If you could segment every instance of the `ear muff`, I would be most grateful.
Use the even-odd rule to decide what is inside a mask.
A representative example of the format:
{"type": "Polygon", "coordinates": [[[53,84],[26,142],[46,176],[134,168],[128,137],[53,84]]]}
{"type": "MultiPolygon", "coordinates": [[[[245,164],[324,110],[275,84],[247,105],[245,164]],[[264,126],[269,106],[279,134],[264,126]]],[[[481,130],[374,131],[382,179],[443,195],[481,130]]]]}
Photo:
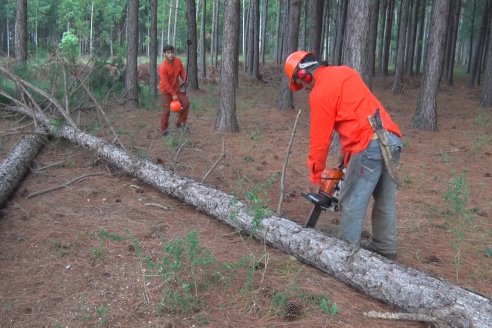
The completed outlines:
{"type": "Polygon", "coordinates": [[[306,70],[304,69],[299,69],[296,74],[296,78],[301,80],[306,83],[310,83],[312,80],[312,74],[306,70]]]}

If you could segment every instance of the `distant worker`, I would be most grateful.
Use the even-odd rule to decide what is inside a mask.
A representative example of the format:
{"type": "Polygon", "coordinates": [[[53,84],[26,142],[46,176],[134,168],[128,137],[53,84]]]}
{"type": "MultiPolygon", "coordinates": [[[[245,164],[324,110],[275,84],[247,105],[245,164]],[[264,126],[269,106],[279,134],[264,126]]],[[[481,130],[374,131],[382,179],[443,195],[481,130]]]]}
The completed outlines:
{"type": "Polygon", "coordinates": [[[397,246],[396,191],[398,183],[396,168],[399,162],[402,144],[400,139],[401,133],[399,128],[379,101],[372,93],[355,70],[347,66],[329,66],[324,63],[319,63],[313,54],[305,51],[296,51],[287,58],[285,64],[285,73],[290,83],[290,89],[295,92],[303,88],[310,91],[309,99],[310,111],[310,137],[308,161],[308,167],[310,171],[310,188],[312,192],[318,192],[322,172],[324,171],[333,133],[337,131],[340,137],[341,151],[338,164],[346,168],[345,180],[341,188],[339,203],[341,214],[340,238],[359,246],[366,213],[371,197],[375,198],[372,210],[372,224],[373,240],[365,247],[391,259],[396,258],[397,246]]]}
{"type": "Polygon", "coordinates": [[[170,105],[172,101],[179,101],[181,106],[176,123],[176,127],[181,128],[187,128],[186,122],[187,120],[190,103],[188,98],[185,93],[180,91],[180,77],[185,86],[187,83],[187,73],[184,68],[182,62],[175,54],[175,49],[172,45],[167,45],[162,49],[165,57],[159,68],[159,72],[160,82],[159,87],[162,97],[162,106],[163,110],[161,115],[160,126],[160,133],[164,136],[168,134],[168,130],[170,113],[170,105]]]}

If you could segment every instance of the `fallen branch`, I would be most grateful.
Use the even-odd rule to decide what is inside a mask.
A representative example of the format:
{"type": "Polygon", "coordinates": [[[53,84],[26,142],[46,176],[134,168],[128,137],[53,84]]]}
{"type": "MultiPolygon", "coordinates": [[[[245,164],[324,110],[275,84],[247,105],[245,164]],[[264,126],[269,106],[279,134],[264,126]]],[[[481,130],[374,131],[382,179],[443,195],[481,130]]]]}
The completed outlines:
{"type": "Polygon", "coordinates": [[[221,154],[220,156],[208,171],[206,172],[201,181],[203,183],[211,172],[215,169],[215,168],[225,156],[225,141],[223,137],[222,142],[222,149],[221,154]]]}
{"type": "Polygon", "coordinates": [[[285,161],[284,161],[281,175],[280,186],[280,195],[279,202],[277,208],[277,212],[276,210],[277,215],[280,215],[281,213],[285,191],[285,174],[287,167],[290,155],[291,149],[295,135],[298,121],[302,108],[300,108],[296,116],[290,139],[287,150],[286,155],[285,161]]]}
{"type": "Polygon", "coordinates": [[[160,208],[165,210],[169,210],[169,207],[167,206],[156,203],[146,203],[143,205],[148,206],[152,206],[160,208]]]}
{"type": "Polygon", "coordinates": [[[402,312],[395,313],[385,312],[369,311],[362,314],[370,318],[381,319],[394,320],[417,321],[426,322],[435,324],[439,324],[441,321],[434,317],[425,314],[419,313],[400,313],[402,312]]]}
{"type": "Polygon", "coordinates": [[[73,179],[66,182],[62,184],[57,186],[44,189],[36,192],[30,193],[26,196],[26,199],[32,198],[36,196],[60,189],[68,187],[71,184],[78,181],[82,181],[89,177],[93,176],[106,175],[105,173],[96,173],[92,174],[86,174],[73,179]]]}

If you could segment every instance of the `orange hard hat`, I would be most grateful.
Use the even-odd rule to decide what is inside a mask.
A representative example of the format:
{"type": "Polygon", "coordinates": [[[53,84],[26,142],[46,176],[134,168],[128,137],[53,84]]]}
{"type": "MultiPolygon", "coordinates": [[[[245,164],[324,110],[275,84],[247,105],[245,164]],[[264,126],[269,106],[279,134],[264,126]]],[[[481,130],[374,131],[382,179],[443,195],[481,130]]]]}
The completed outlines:
{"type": "Polygon", "coordinates": [[[305,58],[309,55],[314,55],[313,53],[305,51],[296,51],[289,55],[286,60],[284,68],[285,74],[289,80],[289,87],[291,91],[297,91],[301,89],[302,85],[295,82],[293,76],[299,64],[305,58]]]}
{"type": "Polygon", "coordinates": [[[182,106],[181,105],[180,101],[178,100],[174,100],[170,102],[170,110],[173,112],[177,112],[181,111],[182,106]]]}

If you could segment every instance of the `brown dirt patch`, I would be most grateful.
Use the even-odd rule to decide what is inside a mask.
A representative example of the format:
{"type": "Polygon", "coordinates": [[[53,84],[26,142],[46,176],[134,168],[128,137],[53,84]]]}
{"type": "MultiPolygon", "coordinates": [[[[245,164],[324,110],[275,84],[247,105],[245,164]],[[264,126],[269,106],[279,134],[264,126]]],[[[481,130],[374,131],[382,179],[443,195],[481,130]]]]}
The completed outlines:
{"type": "MultiPolygon", "coordinates": [[[[129,177],[114,174],[90,152],[58,139],[47,146],[2,213],[0,223],[0,326],[9,327],[300,327],[427,327],[421,323],[366,319],[362,312],[397,310],[350,289],[326,274],[257,241],[236,233],[229,227],[129,177]],[[87,173],[107,173],[81,181],[62,189],[27,199],[26,194],[60,184],[87,173]],[[199,241],[199,261],[191,265],[185,249],[195,241],[199,241]],[[327,311],[335,303],[340,310],[336,315],[327,314],[319,307],[324,298],[327,311]],[[183,247],[184,257],[178,261],[167,250],[183,247]],[[197,289],[191,288],[193,280],[197,282],[197,289]],[[206,265],[207,258],[216,262],[206,265]],[[171,268],[177,261],[181,267],[171,268]],[[44,167],[59,162],[56,166],[44,167]]],[[[461,80],[453,87],[442,86],[438,101],[438,131],[431,133],[408,129],[420,90],[408,88],[401,97],[391,95],[391,80],[377,79],[374,90],[403,130],[405,147],[402,157],[403,186],[398,195],[399,231],[399,252],[397,261],[492,298],[492,240],[491,133],[491,112],[478,109],[480,90],[469,90],[461,80]],[[471,220],[464,226],[460,256],[462,263],[457,277],[455,259],[457,251],[452,244],[460,235],[448,225],[453,206],[443,199],[449,182],[464,177],[469,190],[469,200],[465,206],[471,220]]],[[[226,155],[204,183],[244,198],[244,191],[261,186],[266,193],[261,195],[270,209],[275,210],[278,202],[278,179],[269,188],[264,182],[281,171],[296,112],[276,110],[277,84],[244,82],[240,86],[237,112],[241,133],[224,135],[226,155]]],[[[139,156],[145,156],[181,174],[200,181],[220,155],[223,137],[213,132],[218,93],[216,84],[203,84],[200,92],[191,93],[190,131],[184,135],[174,128],[166,139],[158,136],[159,108],[127,110],[119,106],[108,110],[111,121],[127,148],[139,156]]],[[[284,203],[283,216],[302,224],[311,207],[300,195],[307,187],[306,159],[309,127],[306,93],[295,94],[297,107],[303,107],[286,175],[287,196],[284,203]]],[[[81,127],[110,141],[109,129],[94,123],[97,114],[85,110],[80,117],[81,127]]],[[[322,214],[317,228],[328,233],[336,232],[338,213],[322,214]]],[[[0,158],[4,158],[19,136],[11,135],[0,139],[0,158]]],[[[6,133],[22,123],[5,116],[0,121],[1,132],[6,133]]]]}

